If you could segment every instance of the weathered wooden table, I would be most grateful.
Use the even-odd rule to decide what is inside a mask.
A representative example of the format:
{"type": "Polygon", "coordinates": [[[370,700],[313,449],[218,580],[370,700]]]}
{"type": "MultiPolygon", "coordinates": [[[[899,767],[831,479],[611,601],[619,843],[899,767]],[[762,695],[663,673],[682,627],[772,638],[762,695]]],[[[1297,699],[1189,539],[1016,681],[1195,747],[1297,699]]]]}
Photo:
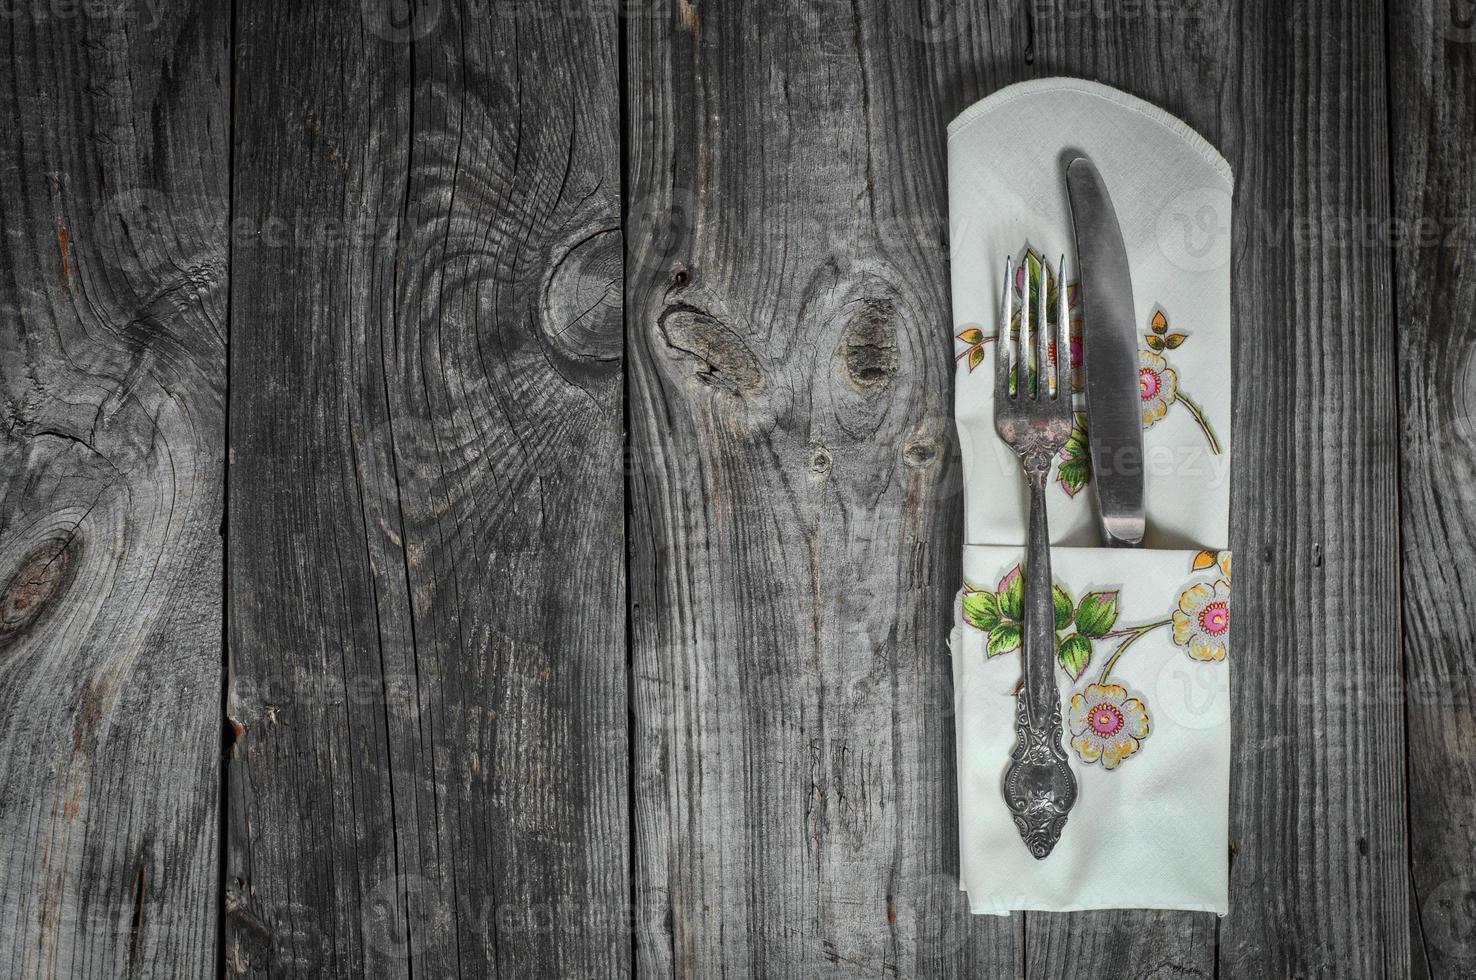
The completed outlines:
{"type": "Polygon", "coordinates": [[[1476,204],[1476,26],[1464,1],[1124,0],[464,3],[460,1],[11,0],[0,21],[8,62],[0,89],[0,312],[0,975],[7,977],[1154,977],[1470,977],[1476,969],[1476,664],[1472,233],[1476,204]],[[950,679],[944,638],[959,573],[960,494],[952,425],[944,125],[958,110],[1010,81],[1055,74],[1094,77],[1159,103],[1211,138],[1234,164],[1237,604],[1231,916],[1127,912],[970,918],[957,891],[950,679]]]}

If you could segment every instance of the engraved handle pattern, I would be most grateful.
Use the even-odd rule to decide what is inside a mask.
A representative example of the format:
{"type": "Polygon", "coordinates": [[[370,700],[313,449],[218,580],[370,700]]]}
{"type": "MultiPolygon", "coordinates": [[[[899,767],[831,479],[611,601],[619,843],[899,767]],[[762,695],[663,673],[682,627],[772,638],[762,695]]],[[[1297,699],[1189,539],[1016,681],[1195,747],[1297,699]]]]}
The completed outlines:
{"type": "Polygon", "coordinates": [[[1004,798],[1027,848],[1038,860],[1049,855],[1058,841],[1077,794],[1077,785],[1062,744],[1063,731],[1059,691],[1055,675],[1055,631],[1049,544],[1045,504],[1046,466],[1032,466],[1025,461],[1030,490],[1030,510],[1024,583],[1025,617],[1022,650],[1023,684],[1016,703],[1016,741],[1004,781],[1004,798]]]}

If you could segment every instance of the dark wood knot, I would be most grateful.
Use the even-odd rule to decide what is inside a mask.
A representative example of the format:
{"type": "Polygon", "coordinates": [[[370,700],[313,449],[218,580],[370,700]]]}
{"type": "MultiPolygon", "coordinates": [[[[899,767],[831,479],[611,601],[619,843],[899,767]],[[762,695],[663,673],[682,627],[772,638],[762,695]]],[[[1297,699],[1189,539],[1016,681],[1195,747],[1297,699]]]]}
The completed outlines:
{"type": "Polygon", "coordinates": [[[843,362],[847,379],[853,387],[864,394],[873,395],[885,391],[891,384],[898,370],[897,325],[898,316],[895,302],[888,299],[868,298],[857,302],[842,332],[838,353],[843,362]]]}
{"type": "Polygon", "coordinates": [[[66,593],[74,578],[80,552],[80,543],[74,534],[68,539],[49,539],[39,544],[24,556],[0,593],[0,650],[17,641],[52,609],[66,593]]]}
{"type": "Polygon", "coordinates": [[[923,468],[934,462],[939,455],[939,445],[937,440],[929,437],[919,437],[908,442],[904,448],[903,455],[905,463],[909,466],[915,468],[923,468]]]}
{"type": "Polygon", "coordinates": [[[606,228],[594,232],[574,243],[552,267],[543,294],[542,327],[555,346],[568,357],[579,361],[619,362],[623,353],[623,238],[618,228],[606,228]]]}
{"type": "Polygon", "coordinates": [[[667,348],[695,359],[697,363],[696,378],[707,385],[737,394],[756,394],[764,389],[764,375],[756,356],[743,340],[725,324],[706,312],[687,305],[669,307],[661,316],[657,326],[667,348]]]}

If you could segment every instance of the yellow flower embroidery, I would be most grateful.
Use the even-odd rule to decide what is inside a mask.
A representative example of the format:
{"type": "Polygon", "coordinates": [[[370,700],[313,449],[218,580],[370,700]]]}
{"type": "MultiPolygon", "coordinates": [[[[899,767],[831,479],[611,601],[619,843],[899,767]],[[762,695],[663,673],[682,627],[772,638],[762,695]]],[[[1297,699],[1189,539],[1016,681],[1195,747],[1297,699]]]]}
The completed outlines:
{"type": "Polygon", "coordinates": [[[1196,553],[1191,564],[1191,573],[1206,570],[1218,565],[1226,581],[1231,580],[1231,552],[1206,549],[1196,553]]]}
{"type": "Polygon", "coordinates": [[[1087,764],[1099,762],[1108,770],[1114,769],[1125,759],[1137,751],[1150,729],[1149,718],[1143,700],[1130,695],[1126,688],[1116,684],[1088,684],[1085,689],[1072,695],[1069,722],[1072,735],[1071,745],[1080,759],[1087,764]]]}
{"type": "Polygon", "coordinates": [[[1164,358],[1148,350],[1140,350],[1140,393],[1143,428],[1149,428],[1166,414],[1170,405],[1174,402],[1178,388],[1178,376],[1176,371],[1170,367],[1164,358]]]}
{"type": "MultiPolygon", "coordinates": [[[[1185,649],[1192,658],[1203,661],[1222,661],[1227,656],[1230,619],[1230,585],[1226,580],[1212,582],[1198,582],[1190,584],[1180,595],[1177,609],[1172,614],[1174,643],[1185,649]]],[[[1221,564],[1228,575],[1229,553],[1225,552],[1221,564]]]]}

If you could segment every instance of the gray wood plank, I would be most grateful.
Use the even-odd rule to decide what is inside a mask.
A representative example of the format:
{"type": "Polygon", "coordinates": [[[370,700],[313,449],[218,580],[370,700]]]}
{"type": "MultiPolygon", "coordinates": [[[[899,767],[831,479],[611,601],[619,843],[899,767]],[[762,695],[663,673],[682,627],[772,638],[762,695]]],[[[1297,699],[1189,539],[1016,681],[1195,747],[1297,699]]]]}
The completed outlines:
{"type": "Polygon", "coordinates": [[[1222,925],[1219,977],[1402,977],[1410,967],[1399,620],[1397,480],[1391,252],[1377,234],[1390,215],[1383,3],[1327,1],[1298,5],[1258,2],[1237,9],[1236,72],[1226,81],[1223,128],[1236,169],[1234,298],[1237,321],[1233,539],[1236,567],[1232,805],[1232,912],[1222,925]]]}
{"type": "Polygon", "coordinates": [[[0,83],[0,543],[0,973],[7,977],[200,977],[214,972],[217,957],[222,601],[221,540],[224,438],[229,9],[167,1],[146,5],[12,5],[0,20],[7,66],[0,83]]]}
{"type": "Polygon", "coordinates": [[[549,17],[520,4],[421,4],[397,21],[401,5],[281,3],[244,4],[238,12],[236,222],[261,233],[235,248],[229,496],[231,716],[238,732],[230,764],[226,966],[233,975],[325,977],[619,977],[630,971],[622,457],[622,347],[619,143],[615,16],[549,17]]]}
{"type": "Polygon", "coordinates": [[[1414,970],[1439,980],[1476,976],[1476,714],[1473,710],[1476,616],[1465,598],[1476,588],[1476,506],[1471,470],[1476,434],[1476,409],[1470,385],[1472,358],[1476,353],[1476,283],[1469,266],[1476,225],[1476,178],[1470,169],[1476,141],[1476,26],[1459,20],[1459,5],[1426,0],[1390,5],[1390,32],[1394,199],[1399,362],[1403,628],[1408,750],[1414,970]]]}
{"type": "Polygon", "coordinates": [[[638,972],[644,977],[1009,976],[1022,971],[1017,923],[969,915],[958,887],[950,668],[945,640],[959,571],[958,473],[950,454],[952,383],[945,235],[944,110],[935,99],[916,11],[885,3],[678,4],[628,20],[629,184],[627,299],[630,444],[630,592],[638,972]]]}

